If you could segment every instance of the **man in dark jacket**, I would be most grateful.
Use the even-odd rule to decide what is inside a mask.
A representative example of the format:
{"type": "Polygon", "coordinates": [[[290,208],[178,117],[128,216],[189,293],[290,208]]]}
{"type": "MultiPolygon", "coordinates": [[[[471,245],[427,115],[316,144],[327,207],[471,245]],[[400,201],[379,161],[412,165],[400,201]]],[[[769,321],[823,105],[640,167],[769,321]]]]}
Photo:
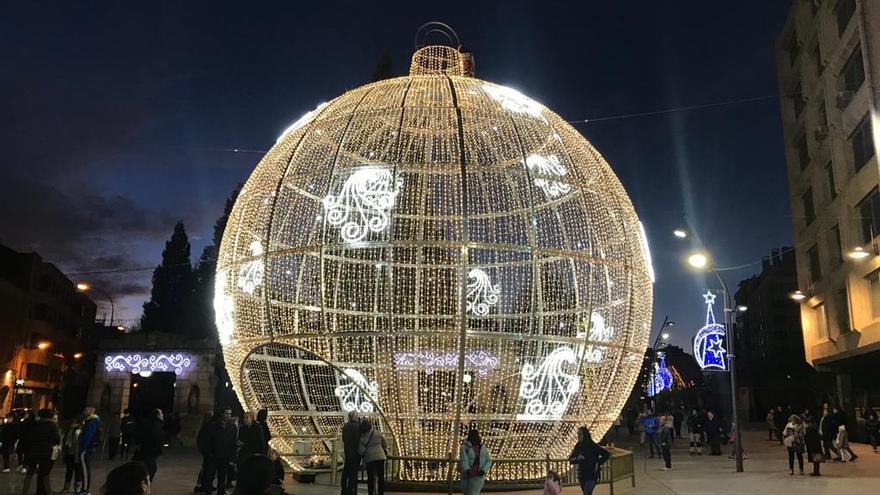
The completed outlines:
{"type": "Polygon", "coordinates": [[[151,483],[157,472],[157,459],[162,453],[165,441],[165,435],[163,427],[163,410],[156,408],[151,415],[141,420],[137,426],[135,438],[138,449],[132,459],[141,461],[147,469],[151,483]]]}
{"type": "Polygon", "coordinates": [[[783,433],[789,417],[790,415],[786,413],[780,404],[776,409],[774,416],[774,421],[776,430],[776,434],[780,445],[783,445],[783,433]]]}
{"type": "Polygon", "coordinates": [[[99,438],[100,423],[100,419],[95,413],[95,407],[86,407],[83,412],[85,419],[78,441],[76,459],[79,477],[82,481],[79,493],[84,494],[90,493],[91,471],[91,458],[99,438]]]}
{"type": "Polygon", "coordinates": [[[715,413],[716,412],[709,410],[711,411],[707,411],[707,416],[703,426],[710,449],[710,455],[716,456],[721,455],[721,436],[723,432],[722,422],[715,413]]]}
{"type": "Polygon", "coordinates": [[[687,418],[687,424],[689,432],[689,451],[690,455],[702,455],[703,437],[703,430],[704,418],[701,412],[694,408],[691,413],[687,418]]]}
{"type": "Polygon", "coordinates": [[[256,422],[261,428],[263,432],[264,442],[264,448],[260,453],[268,456],[269,448],[269,442],[272,438],[270,430],[268,426],[268,411],[265,409],[260,409],[257,413],[256,418],[256,422]]]}
{"type": "Polygon", "coordinates": [[[592,440],[589,430],[585,427],[578,428],[578,441],[569,457],[569,463],[578,465],[578,476],[583,495],[591,495],[599,477],[599,467],[610,458],[610,453],[592,440]]]}
{"type": "Polygon", "coordinates": [[[213,439],[211,438],[214,428],[214,423],[220,420],[218,416],[208,412],[203,419],[202,424],[197,433],[196,440],[196,445],[199,452],[202,457],[202,463],[195,490],[196,493],[209,493],[213,490],[212,485],[212,479],[209,477],[213,460],[213,439]]]}
{"type": "Polygon", "coordinates": [[[831,453],[833,452],[836,460],[841,457],[840,453],[834,445],[834,440],[837,436],[838,430],[837,418],[828,407],[823,409],[822,417],[819,422],[819,432],[822,438],[823,450],[825,459],[831,459],[831,453]]]}
{"type": "Polygon", "coordinates": [[[202,481],[203,493],[210,493],[211,482],[216,474],[218,495],[224,495],[228,479],[229,465],[236,457],[236,449],[237,431],[230,409],[224,409],[222,418],[211,423],[209,438],[210,447],[213,454],[206,478],[202,481]]]}
{"type": "Polygon", "coordinates": [[[20,423],[18,415],[13,415],[6,418],[6,422],[0,434],[0,452],[3,458],[3,468],[2,472],[10,472],[10,458],[14,451],[15,445],[19,438],[20,432],[20,423]]]}
{"type": "Polygon", "coordinates": [[[37,474],[37,495],[48,495],[52,493],[49,480],[53,462],[52,457],[53,447],[60,444],[60,436],[56,422],[56,417],[50,409],[41,409],[38,413],[38,418],[21,439],[25,464],[27,471],[23,484],[22,494],[29,494],[30,486],[33,476],[37,474]]]}
{"type": "Polygon", "coordinates": [[[260,425],[255,423],[253,413],[248,411],[243,414],[243,423],[238,430],[238,442],[239,450],[237,463],[239,467],[247,457],[256,454],[264,454],[263,450],[265,446],[263,431],[260,425]]]}
{"type": "Polygon", "coordinates": [[[357,415],[356,411],[348,411],[348,421],[342,426],[342,439],[344,454],[344,463],[341,481],[341,495],[355,495],[357,491],[357,476],[360,463],[360,455],[359,451],[360,443],[360,421],[357,415]]]}
{"type": "Polygon", "coordinates": [[[124,409],[120,427],[121,445],[120,455],[123,460],[127,459],[133,445],[136,429],[136,423],[134,418],[130,413],[129,409],[124,409]]]}

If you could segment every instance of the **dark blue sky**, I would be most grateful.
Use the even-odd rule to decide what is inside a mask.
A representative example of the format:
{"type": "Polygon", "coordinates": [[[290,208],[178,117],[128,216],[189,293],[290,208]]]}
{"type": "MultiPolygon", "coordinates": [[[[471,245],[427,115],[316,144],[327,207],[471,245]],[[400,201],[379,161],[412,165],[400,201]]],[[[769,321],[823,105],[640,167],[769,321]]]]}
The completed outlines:
{"type": "MultiPolygon", "coordinates": [[[[776,94],[774,43],[790,4],[786,1],[562,2],[537,2],[156,2],[70,3],[18,2],[6,7],[0,23],[0,146],[0,241],[20,250],[35,250],[69,272],[154,266],[177,218],[184,221],[191,236],[194,260],[210,240],[212,226],[233,186],[247,177],[261,155],[223,151],[230,148],[266,150],[288,124],[318,103],[367,82],[382,51],[390,52],[397,74],[407,71],[415,30],[425,21],[442,20],[452,25],[475,55],[478,77],[519,89],[571,121],[776,94]]],[[[792,242],[778,101],[767,99],[716,108],[582,124],[576,126],[606,157],[627,188],[646,227],[657,273],[655,321],[667,314],[678,322],[676,343],[686,345],[705,317],[700,291],[713,285],[710,279],[688,272],[681,262],[685,247],[670,235],[686,213],[695,223],[721,266],[755,262],[754,266],[728,274],[730,285],[755,272],[769,249],[792,242]]],[[[116,294],[122,318],[136,319],[149,287],[150,270],[88,277],[116,294]]]]}

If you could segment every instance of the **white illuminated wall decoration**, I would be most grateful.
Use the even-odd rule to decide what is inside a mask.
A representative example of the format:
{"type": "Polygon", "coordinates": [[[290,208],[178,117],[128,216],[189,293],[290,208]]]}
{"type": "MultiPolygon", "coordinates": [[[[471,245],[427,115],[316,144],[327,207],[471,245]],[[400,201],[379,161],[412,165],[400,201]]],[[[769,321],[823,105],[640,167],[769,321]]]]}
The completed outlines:
{"type": "Polygon", "coordinates": [[[356,170],[347,178],[338,194],[328,194],[323,200],[327,223],[335,227],[340,227],[340,235],[343,240],[350,243],[364,240],[369,232],[378,233],[386,229],[389,223],[389,212],[393,206],[403,184],[403,178],[394,179],[390,169],[382,167],[363,167],[356,170]]]}
{"type": "Polygon", "coordinates": [[[178,375],[182,374],[192,365],[192,359],[190,355],[180,353],[158,354],[138,354],[119,354],[106,356],[104,360],[105,368],[107,372],[129,372],[137,374],[145,372],[163,372],[171,370],[178,375]]]}
{"type": "Polygon", "coordinates": [[[532,154],[526,158],[525,163],[532,175],[534,184],[541,189],[549,199],[555,198],[568,193],[571,191],[571,187],[568,183],[558,180],[567,174],[567,169],[560,161],[557,155],[553,154],[545,156],[538,154],[532,154]]]}
{"type": "Polygon", "coordinates": [[[343,376],[342,383],[336,386],[335,390],[335,394],[339,399],[342,410],[347,412],[354,411],[364,413],[370,413],[375,411],[374,403],[378,401],[378,384],[374,381],[368,380],[360,371],[350,368],[343,370],[343,376]]]}
{"type": "Polygon", "coordinates": [[[489,276],[483,269],[475,268],[470,270],[468,274],[469,282],[467,287],[466,306],[467,310],[471,313],[478,316],[484,316],[489,314],[490,308],[498,303],[500,292],[500,284],[493,285],[490,280],[489,276]]]}
{"type": "Polygon", "coordinates": [[[523,412],[517,415],[517,419],[526,421],[545,420],[553,420],[561,418],[567,410],[571,398],[580,388],[581,380],[577,373],[575,351],[568,347],[559,347],[543,359],[539,367],[535,368],[532,364],[524,364],[521,371],[521,382],[519,390],[519,397],[525,401],[523,412]],[[566,366],[572,368],[572,373],[566,372],[566,366]]]}
{"type": "MultiPolygon", "coordinates": [[[[395,365],[400,368],[415,368],[424,370],[428,375],[439,369],[456,369],[458,365],[458,353],[442,353],[430,351],[423,351],[419,352],[399,352],[394,354],[395,365]]],[[[465,365],[467,369],[476,369],[479,375],[486,375],[489,371],[498,367],[499,359],[489,352],[482,350],[473,350],[465,353],[465,365]]]]}
{"type": "MultiPolygon", "coordinates": [[[[239,270],[238,281],[237,286],[245,293],[252,295],[255,291],[263,282],[264,265],[262,258],[243,263],[239,270]]],[[[261,256],[263,253],[263,248],[260,241],[254,241],[248,246],[252,256],[261,256]]]]}

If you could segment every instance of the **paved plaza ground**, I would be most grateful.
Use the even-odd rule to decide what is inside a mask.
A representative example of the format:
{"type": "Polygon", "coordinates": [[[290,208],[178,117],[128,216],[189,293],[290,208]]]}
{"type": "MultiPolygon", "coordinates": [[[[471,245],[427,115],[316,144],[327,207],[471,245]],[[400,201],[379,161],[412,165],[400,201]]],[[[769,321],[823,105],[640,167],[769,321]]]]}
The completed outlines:
{"type": "MultiPolygon", "coordinates": [[[[736,473],[734,463],[726,458],[730,448],[726,448],[722,457],[700,456],[688,456],[686,440],[680,440],[673,450],[673,471],[662,471],[662,460],[648,458],[645,449],[636,448],[636,487],[632,488],[628,480],[620,482],[615,486],[615,493],[660,495],[673,494],[690,495],[713,494],[749,495],[758,494],[791,494],[802,495],[847,493],[857,495],[877,492],[880,482],[880,454],[875,454],[865,444],[854,444],[854,449],[860,457],[856,462],[842,464],[828,463],[822,465],[823,476],[819,478],[795,475],[789,477],[785,449],[776,442],[768,442],[764,432],[750,431],[744,434],[745,446],[750,459],[746,461],[744,473],[736,473]]],[[[181,495],[191,493],[200,461],[194,449],[171,449],[159,460],[159,471],[152,493],[159,495],[181,495]]],[[[296,495],[338,495],[339,488],[326,484],[301,485],[288,480],[287,492],[296,495]]],[[[16,473],[1,473],[0,478],[0,495],[20,493],[23,475],[16,473]]],[[[97,495],[107,471],[119,463],[103,460],[95,461],[93,493],[97,495]]],[[[64,466],[56,466],[52,475],[53,488],[57,490],[62,486],[64,466]]],[[[579,495],[577,487],[566,487],[562,494],[579,495]]],[[[540,495],[539,489],[525,492],[510,492],[516,495],[540,495]]],[[[603,485],[596,489],[596,494],[609,494],[609,486],[603,485]]],[[[630,443],[624,432],[618,443],[621,447],[630,443]]],[[[361,493],[366,495],[366,486],[360,486],[361,493]]]]}

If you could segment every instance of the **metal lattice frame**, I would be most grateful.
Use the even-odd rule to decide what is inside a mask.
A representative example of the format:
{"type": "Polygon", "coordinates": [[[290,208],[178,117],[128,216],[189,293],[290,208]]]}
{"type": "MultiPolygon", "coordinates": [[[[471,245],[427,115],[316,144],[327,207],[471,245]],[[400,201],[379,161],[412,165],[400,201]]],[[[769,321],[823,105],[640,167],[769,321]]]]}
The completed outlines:
{"type": "MultiPolygon", "coordinates": [[[[327,455],[327,440],[337,435],[347,410],[359,410],[392,436],[399,455],[442,458],[453,452],[468,426],[478,427],[494,456],[512,459],[564,456],[574,440],[576,426],[587,425],[600,437],[617,417],[639,372],[648,337],[652,303],[651,266],[643,231],[624,189],[600,154],[559,116],[511,89],[437,69],[443,50],[425,46],[432,67],[413,66],[412,75],[359,87],[314,110],[288,128],[250,176],[234,206],[219,254],[215,308],[226,360],[238,396],[247,409],[269,408],[274,445],[295,468],[309,456],[327,455]]],[[[437,477],[430,464],[408,463],[400,475],[413,480],[437,477]]],[[[533,476],[529,473],[497,473],[502,478],[533,476]]]]}

